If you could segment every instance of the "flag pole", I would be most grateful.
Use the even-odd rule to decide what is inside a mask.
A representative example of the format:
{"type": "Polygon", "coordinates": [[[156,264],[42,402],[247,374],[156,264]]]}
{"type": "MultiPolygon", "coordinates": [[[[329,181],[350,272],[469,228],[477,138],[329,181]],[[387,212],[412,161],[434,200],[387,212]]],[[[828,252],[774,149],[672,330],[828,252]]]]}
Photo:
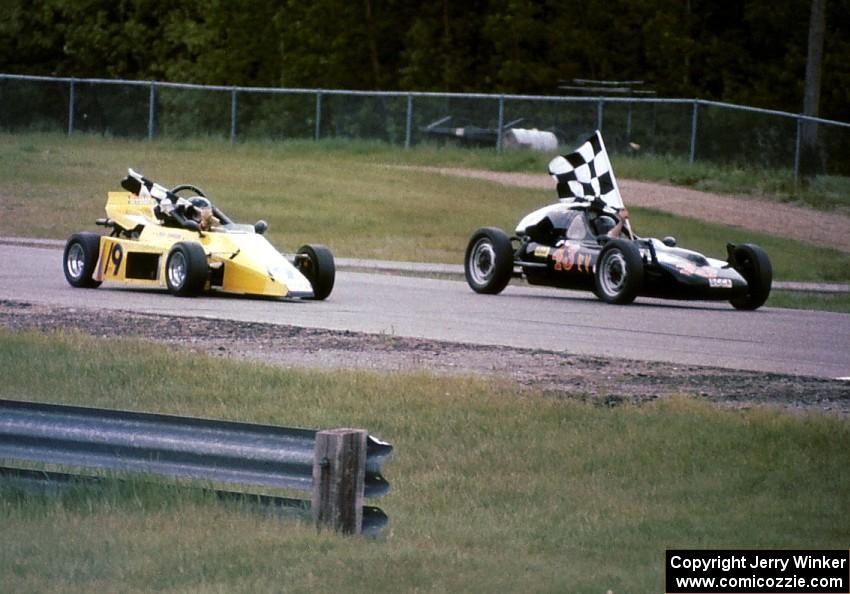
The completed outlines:
{"type": "MultiPolygon", "coordinates": [[[[624,202],[615,176],[613,170],[613,166],[610,161],[610,157],[607,152],[600,130],[597,129],[595,133],[599,141],[602,150],[608,162],[610,175],[612,183],[617,195],[620,199],[620,205],[619,209],[625,208],[624,202]]],[[[630,239],[634,239],[634,235],[631,228],[629,219],[624,222],[624,226],[628,233],[630,239]]]]}

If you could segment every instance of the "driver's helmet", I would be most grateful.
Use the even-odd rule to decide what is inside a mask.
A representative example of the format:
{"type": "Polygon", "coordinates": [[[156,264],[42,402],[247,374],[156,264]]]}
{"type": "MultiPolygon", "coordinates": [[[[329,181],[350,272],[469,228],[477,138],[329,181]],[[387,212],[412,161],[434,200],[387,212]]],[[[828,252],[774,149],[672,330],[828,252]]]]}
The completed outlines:
{"type": "Polygon", "coordinates": [[[212,205],[208,199],[200,196],[196,196],[189,199],[189,205],[186,209],[186,217],[197,222],[202,230],[208,230],[212,223],[213,214],[212,205]]]}
{"type": "Polygon", "coordinates": [[[611,231],[615,227],[616,223],[615,219],[607,214],[604,214],[597,217],[594,221],[594,225],[597,235],[605,235],[611,231]]]}

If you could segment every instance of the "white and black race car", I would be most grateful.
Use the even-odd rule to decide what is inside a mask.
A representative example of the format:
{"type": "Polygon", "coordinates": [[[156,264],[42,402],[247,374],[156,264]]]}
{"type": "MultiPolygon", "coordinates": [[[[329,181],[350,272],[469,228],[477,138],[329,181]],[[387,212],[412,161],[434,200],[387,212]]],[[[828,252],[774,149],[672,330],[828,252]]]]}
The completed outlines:
{"type": "Polygon", "coordinates": [[[616,239],[609,234],[618,221],[618,212],[623,205],[609,166],[599,184],[599,154],[605,154],[599,133],[586,144],[587,151],[579,168],[596,161],[590,172],[597,174],[584,180],[592,198],[578,190],[583,174],[580,168],[576,174],[577,153],[555,159],[550,165],[550,172],[559,183],[560,202],[533,211],[519,222],[512,237],[496,227],[483,227],[473,232],[465,253],[465,277],[470,287],[478,293],[499,294],[514,276],[521,276],[531,284],[592,291],[603,301],[616,304],[629,304],[638,296],[688,300],[728,300],[736,309],[755,310],[764,304],[771,292],[772,270],[768,255],[754,244],[727,244],[726,260],[713,259],[696,252],[678,247],[672,236],[661,239],[637,237],[627,224],[616,239]],[[595,142],[596,152],[588,146],[595,142]]]}
{"type": "Polygon", "coordinates": [[[772,278],[770,260],[762,249],[753,244],[727,245],[727,260],[709,258],[697,252],[676,247],[674,238],[613,238],[596,230],[597,222],[616,217],[614,212],[595,213],[592,203],[569,203],[549,206],[532,212],[518,224],[514,238],[494,226],[479,228],[471,237],[465,254],[465,276],[470,287],[478,293],[498,294],[505,288],[513,276],[522,276],[531,284],[592,291],[607,303],[626,304],[641,296],[691,300],[727,300],[738,309],[754,310],[764,304],[770,293],[772,278]]]}

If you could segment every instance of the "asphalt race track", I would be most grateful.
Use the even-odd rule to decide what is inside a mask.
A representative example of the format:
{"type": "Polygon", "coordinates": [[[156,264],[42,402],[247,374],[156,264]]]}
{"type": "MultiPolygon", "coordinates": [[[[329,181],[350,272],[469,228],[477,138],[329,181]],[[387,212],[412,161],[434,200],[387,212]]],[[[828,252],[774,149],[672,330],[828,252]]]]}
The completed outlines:
{"type": "Polygon", "coordinates": [[[850,376],[850,314],[765,308],[752,312],[735,311],[728,303],[681,302],[640,299],[630,306],[613,306],[602,303],[591,294],[511,284],[500,296],[475,295],[463,281],[338,271],[336,285],[330,298],[323,302],[258,299],[214,295],[196,298],[176,298],[164,291],[128,289],[106,284],[97,289],[75,289],[66,283],[62,270],[62,250],[0,244],[0,299],[52,305],[59,307],[105,309],[196,316],[473,343],[523,347],[582,354],[834,378],[850,376]]]}

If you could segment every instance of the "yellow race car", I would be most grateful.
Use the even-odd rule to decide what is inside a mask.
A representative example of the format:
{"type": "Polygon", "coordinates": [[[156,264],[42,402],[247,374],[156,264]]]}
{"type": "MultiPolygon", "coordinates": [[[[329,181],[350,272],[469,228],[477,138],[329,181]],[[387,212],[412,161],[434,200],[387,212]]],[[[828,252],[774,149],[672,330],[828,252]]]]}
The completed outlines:
{"type": "Polygon", "coordinates": [[[67,241],[63,257],[64,273],[71,286],[94,288],[105,282],[114,282],[137,287],[163,288],[176,295],[192,296],[208,291],[276,297],[324,299],[331,294],[335,277],[334,259],[329,249],[323,245],[309,244],[301,247],[291,262],[274,248],[263,235],[268,225],[262,220],[253,225],[237,224],[210,203],[203,191],[193,185],[185,184],[168,189],[130,169],[121,184],[125,191],[107,193],[106,218],[96,220],[97,224],[112,229],[108,236],[87,232],[74,233],[67,241]]]}

